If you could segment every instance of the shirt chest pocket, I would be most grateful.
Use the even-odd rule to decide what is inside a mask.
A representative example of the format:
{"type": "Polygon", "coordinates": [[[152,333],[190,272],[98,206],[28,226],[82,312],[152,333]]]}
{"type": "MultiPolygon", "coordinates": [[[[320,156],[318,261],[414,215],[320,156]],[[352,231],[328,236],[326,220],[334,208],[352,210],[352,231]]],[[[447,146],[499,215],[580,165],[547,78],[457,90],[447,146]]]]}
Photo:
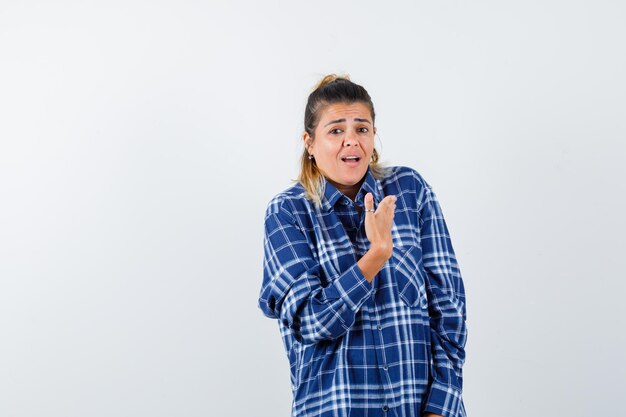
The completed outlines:
{"type": "Polygon", "coordinates": [[[396,281],[399,297],[404,303],[410,307],[418,307],[424,310],[428,310],[428,303],[426,287],[426,277],[422,257],[421,247],[416,245],[411,245],[406,247],[394,248],[394,266],[392,270],[396,281]]]}

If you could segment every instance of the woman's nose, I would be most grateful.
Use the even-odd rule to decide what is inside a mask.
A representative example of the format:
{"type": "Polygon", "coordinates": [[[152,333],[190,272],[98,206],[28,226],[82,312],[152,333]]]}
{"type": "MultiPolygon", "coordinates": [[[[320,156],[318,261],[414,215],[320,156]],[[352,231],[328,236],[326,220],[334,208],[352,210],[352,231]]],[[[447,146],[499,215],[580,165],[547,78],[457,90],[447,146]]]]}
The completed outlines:
{"type": "Polygon", "coordinates": [[[356,137],[356,133],[348,131],[344,137],[344,146],[355,146],[359,143],[356,137]]]}

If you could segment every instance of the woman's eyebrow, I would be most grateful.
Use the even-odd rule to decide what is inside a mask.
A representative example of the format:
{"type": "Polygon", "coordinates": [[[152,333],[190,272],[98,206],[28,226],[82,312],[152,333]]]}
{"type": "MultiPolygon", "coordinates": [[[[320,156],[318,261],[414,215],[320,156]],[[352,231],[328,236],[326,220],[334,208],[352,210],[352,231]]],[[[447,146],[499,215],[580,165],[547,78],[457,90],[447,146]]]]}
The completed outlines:
{"type": "MultiPolygon", "coordinates": [[[[326,127],[332,124],[345,122],[347,120],[344,118],[339,119],[333,120],[326,124],[324,127],[326,127]]],[[[368,119],[360,118],[354,118],[353,120],[357,122],[365,122],[371,124],[371,123],[368,119]]]]}
{"type": "Polygon", "coordinates": [[[344,118],[339,119],[333,120],[326,124],[324,127],[326,127],[332,124],[345,122],[347,120],[344,118]]]}

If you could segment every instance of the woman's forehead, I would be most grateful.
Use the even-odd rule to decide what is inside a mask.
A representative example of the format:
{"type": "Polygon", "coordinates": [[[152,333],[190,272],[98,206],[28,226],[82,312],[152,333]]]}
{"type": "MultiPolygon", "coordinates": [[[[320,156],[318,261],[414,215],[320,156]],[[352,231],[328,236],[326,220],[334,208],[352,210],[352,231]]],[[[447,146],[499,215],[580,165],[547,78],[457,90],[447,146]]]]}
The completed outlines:
{"type": "Polygon", "coordinates": [[[321,109],[320,121],[346,119],[342,121],[351,121],[356,118],[359,119],[367,119],[371,124],[371,113],[369,108],[366,104],[359,102],[352,103],[336,103],[330,104],[321,109]]]}

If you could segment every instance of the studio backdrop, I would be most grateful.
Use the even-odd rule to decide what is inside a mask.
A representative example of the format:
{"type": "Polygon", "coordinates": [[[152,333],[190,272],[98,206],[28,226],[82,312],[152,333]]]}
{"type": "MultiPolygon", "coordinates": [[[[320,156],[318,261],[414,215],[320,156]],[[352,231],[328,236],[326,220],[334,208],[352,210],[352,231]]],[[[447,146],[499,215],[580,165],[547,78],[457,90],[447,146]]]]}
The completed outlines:
{"type": "Polygon", "coordinates": [[[374,101],[382,162],[415,168],[433,186],[444,213],[466,286],[468,335],[464,373],[464,400],[469,417],[624,415],[621,397],[626,383],[624,215],[625,211],[626,59],[624,52],[626,5],[609,1],[345,1],[60,1],[0,1],[0,399],[0,415],[10,417],[96,417],[179,416],[288,417],[291,406],[289,367],[276,322],[263,317],[257,305],[263,270],[263,218],[267,202],[297,178],[306,98],[316,82],[327,73],[347,74],[368,90],[374,101]]]}

